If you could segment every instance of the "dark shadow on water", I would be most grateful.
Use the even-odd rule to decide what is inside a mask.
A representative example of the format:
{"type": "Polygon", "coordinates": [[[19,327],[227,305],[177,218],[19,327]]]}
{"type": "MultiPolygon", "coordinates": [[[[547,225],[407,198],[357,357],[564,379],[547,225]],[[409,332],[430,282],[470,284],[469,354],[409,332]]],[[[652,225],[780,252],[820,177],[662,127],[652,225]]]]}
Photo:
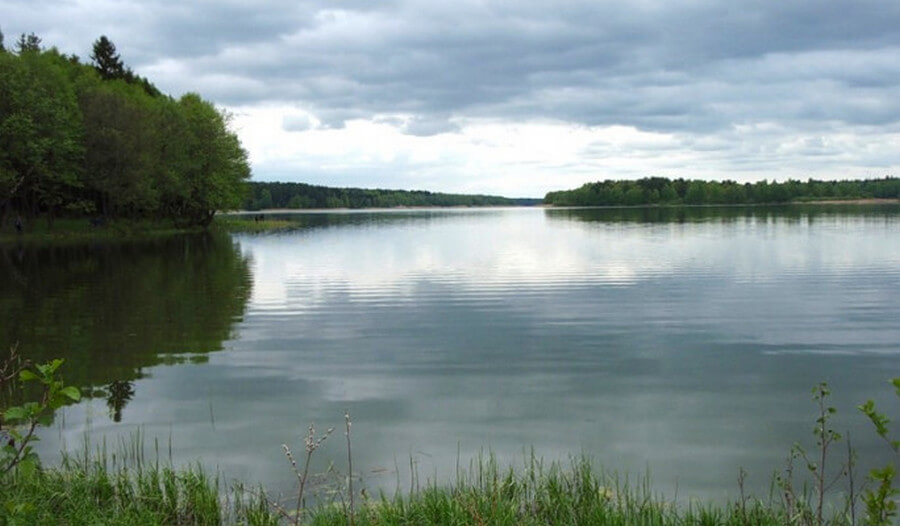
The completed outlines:
{"type": "Polygon", "coordinates": [[[242,317],[252,284],[249,262],[228,235],[200,234],[137,242],[114,242],[77,245],[11,246],[0,249],[0,354],[17,344],[20,355],[37,363],[58,357],[66,359],[63,373],[66,383],[80,387],[85,394],[106,398],[113,418],[121,418],[123,408],[134,395],[134,380],[142,377],[145,368],[163,363],[203,361],[207,353],[221,349],[223,342],[231,337],[233,324],[242,317]]]}
{"type": "Polygon", "coordinates": [[[253,214],[234,214],[229,216],[232,220],[253,222],[255,216],[265,220],[275,220],[291,222],[292,227],[285,231],[305,229],[319,229],[353,227],[370,227],[419,225],[467,217],[487,217],[491,214],[506,211],[516,211],[529,210],[525,207],[514,208],[506,207],[468,208],[395,209],[369,209],[345,210],[341,209],[314,211],[294,211],[288,212],[272,211],[253,214]]]}

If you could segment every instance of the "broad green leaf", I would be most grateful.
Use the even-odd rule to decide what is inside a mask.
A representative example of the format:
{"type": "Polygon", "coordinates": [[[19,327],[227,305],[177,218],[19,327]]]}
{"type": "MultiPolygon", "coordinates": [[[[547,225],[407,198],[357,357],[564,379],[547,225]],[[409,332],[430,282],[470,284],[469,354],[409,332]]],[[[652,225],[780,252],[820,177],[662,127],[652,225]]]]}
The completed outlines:
{"type": "Polygon", "coordinates": [[[79,401],[81,398],[81,393],[76,387],[72,386],[68,386],[60,390],[60,394],[68,398],[73,401],[79,401]]]}
{"type": "Polygon", "coordinates": [[[34,380],[38,378],[32,371],[28,370],[22,370],[19,375],[21,381],[29,381],[34,380]]]}
{"type": "Polygon", "coordinates": [[[20,406],[16,406],[8,409],[4,412],[4,420],[16,422],[15,421],[23,420],[28,418],[30,414],[28,410],[24,407],[20,406]]]}

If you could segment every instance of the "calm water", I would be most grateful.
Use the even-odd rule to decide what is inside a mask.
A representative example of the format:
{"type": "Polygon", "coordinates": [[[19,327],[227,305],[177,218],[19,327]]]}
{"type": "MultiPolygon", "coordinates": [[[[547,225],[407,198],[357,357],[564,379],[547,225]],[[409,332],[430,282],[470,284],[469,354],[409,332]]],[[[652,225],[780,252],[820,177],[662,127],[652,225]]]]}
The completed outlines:
{"type": "MultiPolygon", "coordinates": [[[[50,459],[60,447],[79,448],[87,434],[94,443],[142,431],[151,448],[153,437],[172,442],[175,462],[199,461],[232,477],[262,482],[275,491],[291,488],[292,475],[279,446],[285,441],[300,450],[306,425],[341,426],[344,408],[353,414],[354,463],[371,489],[407,485],[411,458],[421,477],[449,477],[457,465],[490,448],[505,462],[519,462],[526,447],[549,460],[587,452],[607,468],[638,474],[649,468],[659,491],[718,498],[735,492],[738,467],[748,470],[750,486],[762,492],[796,440],[812,448],[814,409],[809,390],[821,380],[832,386],[839,430],[850,430],[861,457],[885,464],[892,456],[852,407],[871,397],[894,416],[900,408],[886,380],[900,373],[900,206],[854,208],[575,210],[507,209],[294,215],[298,229],[279,234],[187,237],[149,243],[55,247],[3,247],[0,262],[0,336],[34,358],[66,356],[65,377],[94,396],[59,413],[39,446],[50,459]]],[[[321,452],[321,463],[343,460],[342,436],[335,435],[321,452]]]]}

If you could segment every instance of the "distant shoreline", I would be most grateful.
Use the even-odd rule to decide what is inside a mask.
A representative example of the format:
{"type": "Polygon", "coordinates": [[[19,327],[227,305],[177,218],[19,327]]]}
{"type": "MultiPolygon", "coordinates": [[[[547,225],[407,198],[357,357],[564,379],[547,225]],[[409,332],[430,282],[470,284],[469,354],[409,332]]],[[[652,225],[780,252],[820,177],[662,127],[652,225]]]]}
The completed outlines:
{"type": "Polygon", "coordinates": [[[858,199],[797,200],[782,202],[754,203],[717,203],[695,204],[657,204],[621,205],[561,205],[545,204],[533,206],[537,208],[556,209],[597,208],[619,209],[626,208],[630,209],[651,208],[751,208],[781,206],[816,205],[826,206],[831,205],[883,205],[900,204],[900,199],[888,198],[862,198],[858,199]]]}
{"type": "Polygon", "coordinates": [[[698,204],[650,204],[628,205],[560,205],[547,204],[523,205],[442,206],[438,205],[428,206],[413,206],[346,208],[276,208],[256,210],[239,210],[218,212],[217,215],[234,215],[238,216],[260,214],[326,213],[339,212],[384,212],[414,210],[469,210],[492,209],[527,209],[531,208],[546,209],[581,208],[659,208],[704,207],[737,207],[744,208],[776,206],[807,205],[867,205],[900,204],[900,199],[888,198],[862,198],[858,199],[798,200],[783,202],[755,203],[720,203],[698,204]]]}
{"type": "Polygon", "coordinates": [[[862,198],[858,199],[839,199],[817,200],[810,200],[806,201],[802,200],[797,200],[786,203],[793,205],[799,204],[803,205],[808,204],[837,205],[866,205],[889,204],[900,204],[900,199],[892,198],[862,198]]]}
{"type": "Polygon", "coordinates": [[[217,215],[239,215],[272,214],[317,213],[346,212],[354,212],[358,213],[371,212],[409,211],[430,210],[474,210],[542,208],[542,204],[534,205],[453,205],[447,206],[437,205],[381,207],[366,207],[352,208],[348,207],[330,208],[272,208],[256,210],[238,210],[217,212],[217,215]]]}

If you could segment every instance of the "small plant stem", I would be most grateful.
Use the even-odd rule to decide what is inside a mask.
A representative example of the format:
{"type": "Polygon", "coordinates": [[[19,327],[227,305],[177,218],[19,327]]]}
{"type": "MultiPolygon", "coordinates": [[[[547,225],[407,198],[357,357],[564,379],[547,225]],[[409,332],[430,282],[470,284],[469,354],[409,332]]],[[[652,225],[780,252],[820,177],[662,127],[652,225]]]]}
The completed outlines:
{"type": "Polygon", "coordinates": [[[816,475],[818,490],[818,498],[816,516],[818,526],[823,525],[823,510],[825,486],[825,467],[829,442],[829,437],[826,429],[827,425],[827,414],[825,406],[825,391],[822,389],[818,400],[820,408],[820,427],[819,431],[820,447],[820,461],[819,468],[816,475]]]}
{"type": "Polygon", "coordinates": [[[295,526],[300,524],[302,503],[303,495],[311,458],[314,449],[308,449],[303,473],[299,483],[299,488],[296,506],[296,513],[294,522],[295,526]]]}
{"type": "Polygon", "coordinates": [[[350,526],[354,526],[354,503],[353,480],[352,458],[351,439],[351,427],[352,423],[348,409],[345,413],[346,437],[348,461],[348,482],[349,504],[349,522],[350,526]]]}
{"type": "Polygon", "coordinates": [[[847,433],[847,449],[848,455],[847,472],[849,483],[849,501],[851,526],[855,526],[856,524],[855,502],[856,498],[855,494],[854,477],[854,470],[853,472],[855,461],[851,443],[851,439],[849,431],[847,433]]]}
{"type": "Polygon", "coordinates": [[[24,435],[14,453],[9,460],[7,465],[0,471],[0,475],[4,475],[13,469],[22,459],[23,453],[28,444],[30,443],[37,427],[37,420],[32,420],[30,424],[28,432],[24,435]]]}

